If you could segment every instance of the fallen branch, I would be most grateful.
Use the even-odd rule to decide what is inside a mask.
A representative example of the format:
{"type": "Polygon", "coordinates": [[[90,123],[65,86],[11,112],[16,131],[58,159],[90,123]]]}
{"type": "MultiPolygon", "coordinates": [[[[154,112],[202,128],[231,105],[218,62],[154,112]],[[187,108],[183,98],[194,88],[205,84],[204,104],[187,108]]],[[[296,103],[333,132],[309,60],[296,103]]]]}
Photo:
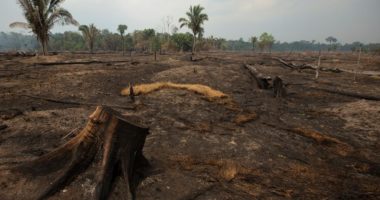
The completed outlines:
{"type": "Polygon", "coordinates": [[[366,94],[361,94],[349,91],[340,90],[336,89],[325,88],[315,87],[311,87],[312,89],[326,92],[334,94],[337,94],[350,97],[363,99],[376,101],[380,101],[380,96],[374,96],[366,94]]]}
{"type": "Polygon", "coordinates": [[[333,137],[328,136],[317,131],[311,129],[307,129],[302,127],[285,127],[264,122],[263,124],[264,124],[271,127],[282,130],[294,133],[301,136],[311,139],[315,142],[319,144],[344,144],[344,143],[337,139],[333,137]]]}
{"type": "MultiPolygon", "coordinates": [[[[274,57],[273,58],[273,59],[279,62],[285,66],[293,70],[295,70],[299,71],[307,69],[314,70],[318,70],[318,66],[316,66],[308,64],[297,65],[293,63],[289,63],[280,58],[274,57]]],[[[320,67],[319,70],[322,71],[327,72],[340,73],[344,71],[338,68],[332,68],[320,67]]]]}
{"type": "MultiPolygon", "coordinates": [[[[32,95],[23,94],[19,96],[23,96],[36,99],[44,100],[50,102],[64,104],[77,105],[92,106],[96,106],[100,104],[96,103],[81,102],[71,101],[67,101],[55,99],[43,97],[36,96],[32,95]]],[[[134,106],[130,106],[112,105],[105,105],[103,106],[114,108],[128,109],[132,110],[136,108],[134,106]]]]}
{"type": "Polygon", "coordinates": [[[53,62],[38,62],[33,64],[38,65],[42,65],[46,66],[55,65],[65,65],[82,64],[95,64],[114,63],[118,63],[131,62],[128,60],[118,60],[112,61],[94,60],[88,60],[86,61],[71,61],[53,62]]]}

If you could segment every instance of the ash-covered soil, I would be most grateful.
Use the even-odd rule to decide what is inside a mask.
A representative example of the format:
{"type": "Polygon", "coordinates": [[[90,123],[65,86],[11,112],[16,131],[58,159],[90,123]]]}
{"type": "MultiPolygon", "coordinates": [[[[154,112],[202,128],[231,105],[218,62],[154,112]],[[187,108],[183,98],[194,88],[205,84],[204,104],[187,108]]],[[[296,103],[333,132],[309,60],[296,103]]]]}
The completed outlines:
{"type": "MultiPolygon", "coordinates": [[[[380,102],[329,93],[314,88],[331,88],[380,97],[380,77],[376,75],[358,75],[356,84],[352,73],[336,73],[322,72],[318,81],[314,81],[314,71],[306,70],[300,72],[287,69],[271,57],[280,57],[289,62],[315,64],[316,54],[307,53],[297,54],[277,54],[269,55],[246,53],[201,53],[195,62],[189,61],[189,55],[162,55],[157,62],[150,56],[123,57],[119,55],[61,55],[35,58],[7,57],[0,58],[0,147],[0,199],[30,199],[41,186],[38,178],[48,182],[52,177],[36,177],[32,179],[11,173],[8,169],[26,161],[32,160],[65,143],[85,125],[88,116],[95,110],[95,106],[76,105],[50,102],[25,96],[29,95],[66,101],[121,106],[136,105],[136,110],[114,108],[130,119],[151,128],[143,152],[153,166],[152,173],[138,186],[137,199],[341,199],[380,199],[380,102]],[[137,97],[134,103],[127,97],[119,95],[121,91],[130,84],[151,83],[160,81],[203,84],[223,92],[233,99],[234,105],[211,101],[197,94],[182,90],[166,89],[137,97]],[[287,97],[280,99],[274,98],[271,90],[259,90],[243,64],[254,65],[260,72],[271,77],[279,76],[287,86],[287,97]],[[34,63],[73,61],[100,60],[102,63],[63,65],[42,65],[34,63]],[[238,123],[237,118],[247,116],[253,113],[257,116],[243,123],[238,123]],[[321,141],[317,137],[329,138],[321,141]]],[[[67,186],[49,199],[90,199],[94,188],[95,165],[86,170],[67,186]]],[[[348,53],[324,55],[321,66],[355,69],[356,56],[348,53]]],[[[380,72],[380,56],[364,56],[360,70],[380,72]]],[[[111,199],[126,199],[127,195],[120,179],[115,186],[111,199]]]]}

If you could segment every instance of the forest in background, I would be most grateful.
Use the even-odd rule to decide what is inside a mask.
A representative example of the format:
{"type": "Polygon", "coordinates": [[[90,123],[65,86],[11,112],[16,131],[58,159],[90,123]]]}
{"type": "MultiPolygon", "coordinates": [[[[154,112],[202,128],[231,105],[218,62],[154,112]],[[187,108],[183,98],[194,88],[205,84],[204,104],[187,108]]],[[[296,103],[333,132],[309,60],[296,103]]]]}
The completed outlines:
{"type": "MultiPolygon", "coordinates": [[[[181,51],[191,51],[192,45],[192,33],[158,33],[153,29],[147,29],[143,30],[137,30],[132,33],[126,34],[124,42],[127,51],[140,51],[142,52],[159,50],[172,52],[181,51]]],[[[347,43],[343,44],[337,41],[330,43],[320,43],[313,41],[299,40],[301,41],[287,42],[274,41],[271,50],[283,52],[302,51],[316,51],[320,50],[325,51],[357,51],[360,47],[365,52],[380,53],[380,43],[374,43],[364,44],[360,42],[347,43]]],[[[254,45],[251,41],[241,38],[237,40],[227,40],[223,38],[218,38],[211,36],[210,37],[202,38],[197,42],[197,46],[200,51],[220,50],[227,51],[251,51],[262,52],[267,50],[260,47],[260,41],[257,41],[254,45]]],[[[81,33],[72,31],[67,31],[63,33],[57,33],[51,34],[48,47],[50,51],[54,51],[58,52],[65,51],[71,52],[76,51],[87,51],[88,49],[81,33]]],[[[38,42],[35,36],[13,32],[6,33],[0,31],[0,52],[21,50],[24,51],[34,51],[40,49],[38,42]]],[[[107,29],[103,29],[98,31],[94,47],[94,51],[122,51],[122,46],[121,37],[119,33],[112,32],[107,29]]]]}

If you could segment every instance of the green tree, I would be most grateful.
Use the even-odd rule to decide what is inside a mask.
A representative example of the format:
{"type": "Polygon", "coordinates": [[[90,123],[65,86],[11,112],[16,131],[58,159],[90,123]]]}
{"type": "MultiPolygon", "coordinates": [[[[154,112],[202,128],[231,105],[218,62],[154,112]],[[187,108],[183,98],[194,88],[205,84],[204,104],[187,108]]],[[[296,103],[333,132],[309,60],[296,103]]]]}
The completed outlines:
{"type": "Polygon", "coordinates": [[[196,53],[195,52],[195,48],[197,35],[200,39],[204,32],[204,28],[202,26],[204,22],[208,20],[208,15],[201,12],[205,9],[199,5],[195,5],[197,6],[190,6],[190,11],[186,12],[187,18],[180,18],[179,21],[181,23],[180,28],[186,26],[192,31],[193,35],[193,39],[192,54],[196,53]]]}
{"type": "Polygon", "coordinates": [[[89,26],[85,25],[83,25],[79,26],[79,29],[82,33],[82,35],[88,46],[89,50],[92,55],[94,47],[96,37],[99,32],[97,28],[96,28],[94,24],[90,24],[89,26]]]}
{"type": "Polygon", "coordinates": [[[161,49],[161,43],[160,36],[157,34],[155,34],[151,39],[151,48],[154,53],[155,60],[157,60],[157,51],[161,49]]]}
{"type": "Polygon", "coordinates": [[[330,46],[328,50],[331,51],[329,50],[334,50],[338,47],[337,46],[336,44],[338,40],[334,37],[332,36],[330,36],[325,39],[329,44],[330,46]]]}
{"type": "Polygon", "coordinates": [[[10,24],[10,28],[17,27],[21,27],[27,29],[31,29],[36,36],[42,48],[44,56],[48,54],[48,47],[49,35],[50,31],[56,23],[61,23],[62,25],[69,24],[78,25],[78,23],[73,17],[66,9],[59,7],[63,0],[18,0],[18,3],[23,11],[24,16],[27,22],[15,22],[10,24]]]}
{"type": "Polygon", "coordinates": [[[265,48],[269,51],[270,53],[272,48],[272,47],[275,41],[274,37],[270,34],[269,34],[266,32],[265,32],[260,36],[259,41],[259,46],[262,52],[265,48]]]}
{"type": "Polygon", "coordinates": [[[128,50],[130,54],[131,57],[132,55],[132,51],[134,48],[133,36],[131,34],[127,34],[125,37],[126,45],[125,43],[127,50],[128,48],[128,50]]]}
{"type": "Polygon", "coordinates": [[[193,37],[191,33],[174,33],[171,38],[175,45],[178,51],[190,51],[192,48],[191,44],[192,46],[193,37]]]}
{"type": "Polygon", "coordinates": [[[124,36],[125,32],[127,29],[128,28],[127,25],[119,24],[121,25],[119,25],[117,30],[119,31],[121,37],[122,43],[122,47],[123,55],[125,55],[125,38],[124,36]]]}

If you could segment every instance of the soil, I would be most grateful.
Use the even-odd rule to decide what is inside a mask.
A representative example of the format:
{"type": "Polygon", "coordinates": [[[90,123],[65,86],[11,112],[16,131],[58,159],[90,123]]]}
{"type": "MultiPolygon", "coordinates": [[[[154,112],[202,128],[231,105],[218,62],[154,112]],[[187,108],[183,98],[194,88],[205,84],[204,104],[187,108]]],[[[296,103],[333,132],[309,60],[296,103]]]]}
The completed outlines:
{"type": "MultiPolygon", "coordinates": [[[[30,95],[60,100],[105,105],[136,106],[135,110],[115,108],[128,118],[150,128],[144,149],[144,154],[152,165],[152,173],[138,186],[137,199],[335,199],[380,199],[380,102],[360,99],[313,89],[317,87],[332,88],[369,95],[380,96],[380,76],[358,74],[356,82],[352,73],[339,73],[321,72],[319,80],[314,80],[315,72],[310,70],[291,71],[270,57],[280,57],[288,62],[316,64],[317,54],[311,52],[287,54],[275,53],[271,55],[254,53],[201,52],[193,62],[187,54],[158,55],[158,61],[154,61],[154,56],[138,55],[131,57],[114,54],[89,55],[67,54],[43,57],[0,57],[0,196],[2,200],[21,199],[31,199],[33,191],[39,188],[38,177],[27,178],[8,170],[21,163],[35,159],[65,143],[84,126],[90,114],[95,110],[95,106],[77,105],[51,102],[25,96],[30,95]],[[174,83],[186,83],[203,84],[223,92],[233,99],[234,106],[208,100],[200,95],[184,90],[165,89],[137,97],[135,102],[120,94],[121,90],[131,85],[151,82],[170,81],[174,83]],[[253,65],[263,74],[273,77],[279,76],[287,87],[287,97],[274,99],[272,90],[259,90],[243,64],[253,65]],[[103,63],[63,65],[41,65],[35,63],[70,61],[84,61],[99,60],[103,63]],[[315,136],[328,138],[328,142],[321,142],[315,136]]],[[[94,165],[79,175],[67,186],[55,194],[49,199],[90,199],[94,189],[94,165]]],[[[330,53],[323,56],[322,66],[356,70],[356,55],[349,53],[330,53]]],[[[360,69],[380,73],[380,56],[365,55],[360,69]]],[[[122,181],[118,181],[109,199],[128,199],[122,181]]],[[[44,181],[48,182],[51,177],[45,176],[44,181]]]]}

